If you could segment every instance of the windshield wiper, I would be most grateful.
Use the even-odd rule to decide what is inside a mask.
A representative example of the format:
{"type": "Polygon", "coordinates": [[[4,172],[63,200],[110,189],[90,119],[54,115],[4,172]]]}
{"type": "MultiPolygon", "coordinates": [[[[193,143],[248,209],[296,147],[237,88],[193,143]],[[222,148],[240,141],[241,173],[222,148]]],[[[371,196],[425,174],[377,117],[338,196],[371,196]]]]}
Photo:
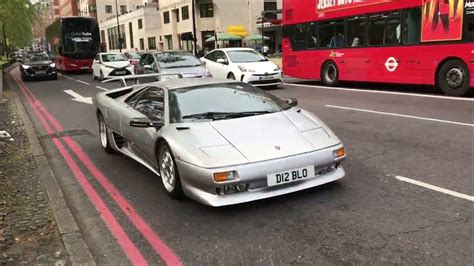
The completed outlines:
{"type": "Polygon", "coordinates": [[[185,119],[195,118],[198,119],[207,119],[220,120],[232,118],[238,118],[257,115],[273,113],[269,111],[248,111],[246,112],[211,112],[201,113],[183,116],[182,118],[185,119]]]}

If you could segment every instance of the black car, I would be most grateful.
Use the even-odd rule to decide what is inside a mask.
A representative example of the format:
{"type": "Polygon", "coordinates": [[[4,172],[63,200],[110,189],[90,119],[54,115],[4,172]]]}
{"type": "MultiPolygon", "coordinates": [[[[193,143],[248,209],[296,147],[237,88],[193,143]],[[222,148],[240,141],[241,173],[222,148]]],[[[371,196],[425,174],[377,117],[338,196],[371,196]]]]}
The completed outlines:
{"type": "Polygon", "coordinates": [[[20,65],[21,75],[23,81],[27,81],[32,79],[43,78],[52,79],[57,80],[57,72],[56,67],[47,53],[44,52],[40,53],[28,53],[23,59],[20,65]]]}

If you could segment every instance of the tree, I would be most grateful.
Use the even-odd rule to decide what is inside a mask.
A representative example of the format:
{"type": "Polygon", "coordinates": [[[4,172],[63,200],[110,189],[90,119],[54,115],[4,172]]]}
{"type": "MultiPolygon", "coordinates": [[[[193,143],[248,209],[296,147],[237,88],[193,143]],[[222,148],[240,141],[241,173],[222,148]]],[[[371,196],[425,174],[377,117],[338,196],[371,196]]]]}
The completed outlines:
{"type": "MultiPolygon", "coordinates": [[[[32,6],[29,0],[0,0],[0,29],[4,27],[7,40],[10,47],[24,47],[29,45],[32,39],[32,27],[36,20],[36,10],[34,6],[32,6]]],[[[1,42],[3,42],[3,32],[0,30],[1,42]]]]}

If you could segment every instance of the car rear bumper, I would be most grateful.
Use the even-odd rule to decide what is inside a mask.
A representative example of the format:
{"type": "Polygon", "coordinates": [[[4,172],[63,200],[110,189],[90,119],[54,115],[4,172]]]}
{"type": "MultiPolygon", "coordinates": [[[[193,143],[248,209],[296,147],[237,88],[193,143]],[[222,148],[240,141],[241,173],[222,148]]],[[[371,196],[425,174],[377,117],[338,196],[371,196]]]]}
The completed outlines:
{"type": "Polygon", "coordinates": [[[189,197],[204,204],[212,206],[223,206],[236,204],[268,198],[298,191],[310,188],[334,181],[344,177],[345,172],[340,164],[346,157],[335,159],[333,157],[333,151],[343,147],[341,144],[335,146],[307,153],[296,155],[289,157],[248,164],[212,169],[203,168],[182,161],[176,160],[184,192],[189,197]],[[298,181],[275,186],[268,186],[267,181],[267,174],[276,173],[307,166],[314,166],[316,175],[312,177],[298,181]],[[216,183],[213,178],[213,173],[232,171],[237,173],[238,179],[221,183],[216,183]],[[243,186],[247,189],[241,191],[227,194],[218,194],[227,186],[234,187],[243,186]],[[333,169],[329,170],[331,166],[338,166],[333,169]]]}

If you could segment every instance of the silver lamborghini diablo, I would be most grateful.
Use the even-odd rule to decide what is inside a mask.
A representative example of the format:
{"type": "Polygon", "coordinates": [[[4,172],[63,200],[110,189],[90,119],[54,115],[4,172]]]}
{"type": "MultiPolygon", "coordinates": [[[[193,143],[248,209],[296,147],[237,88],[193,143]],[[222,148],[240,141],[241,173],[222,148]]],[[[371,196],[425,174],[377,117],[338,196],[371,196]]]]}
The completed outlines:
{"type": "Polygon", "coordinates": [[[343,145],[338,137],[315,115],[298,107],[295,99],[283,100],[243,82],[205,78],[201,79],[172,79],[125,87],[100,93],[94,98],[99,126],[100,143],[107,153],[119,152],[141,163],[161,178],[165,190],[172,198],[179,198],[185,195],[201,203],[213,206],[224,206],[267,198],[310,188],[340,179],[346,175],[340,163],[347,157],[343,145]]]}

